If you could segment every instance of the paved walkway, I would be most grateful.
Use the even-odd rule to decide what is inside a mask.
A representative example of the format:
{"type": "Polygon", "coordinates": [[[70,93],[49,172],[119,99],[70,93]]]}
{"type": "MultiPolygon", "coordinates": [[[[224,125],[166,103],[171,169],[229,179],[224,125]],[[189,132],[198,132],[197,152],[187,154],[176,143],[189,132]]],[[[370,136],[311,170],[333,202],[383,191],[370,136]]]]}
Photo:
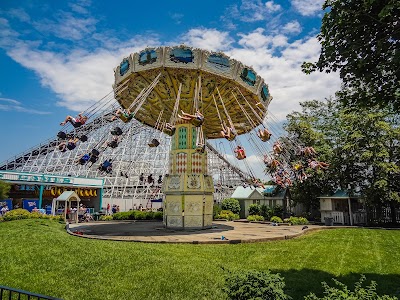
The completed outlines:
{"type": "Polygon", "coordinates": [[[158,243],[191,243],[195,244],[218,243],[241,243],[258,242],[283,239],[289,239],[301,235],[307,231],[325,228],[325,226],[309,225],[303,230],[304,225],[292,226],[285,225],[277,226],[273,226],[269,224],[238,222],[214,222],[212,229],[196,230],[173,230],[164,228],[162,222],[110,221],[103,222],[99,221],[95,222],[74,224],[69,224],[69,233],[87,238],[137,242],[158,243]]]}

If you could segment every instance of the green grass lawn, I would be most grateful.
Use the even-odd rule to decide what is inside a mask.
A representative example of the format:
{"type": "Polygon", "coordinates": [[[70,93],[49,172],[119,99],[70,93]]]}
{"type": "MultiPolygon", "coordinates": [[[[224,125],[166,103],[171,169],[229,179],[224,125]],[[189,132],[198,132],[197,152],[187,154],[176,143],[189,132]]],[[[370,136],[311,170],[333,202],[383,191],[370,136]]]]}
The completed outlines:
{"type": "Polygon", "coordinates": [[[290,240],[260,243],[229,245],[155,244],[93,240],[71,236],[66,233],[63,225],[54,221],[33,219],[0,223],[0,284],[65,299],[225,299],[222,290],[226,270],[270,270],[275,273],[279,273],[285,278],[286,292],[295,299],[300,299],[311,291],[322,293],[321,281],[331,282],[332,276],[351,286],[359,279],[361,274],[365,274],[368,281],[377,280],[379,293],[400,296],[400,230],[352,229],[326,230],[308,234],[302,237],[290,240]]]}

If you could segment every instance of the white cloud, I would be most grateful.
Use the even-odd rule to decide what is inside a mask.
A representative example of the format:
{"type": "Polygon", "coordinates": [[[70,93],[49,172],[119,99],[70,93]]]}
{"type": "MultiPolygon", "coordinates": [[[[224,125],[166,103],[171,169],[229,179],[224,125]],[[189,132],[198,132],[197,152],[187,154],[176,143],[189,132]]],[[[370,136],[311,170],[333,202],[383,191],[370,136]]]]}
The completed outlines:
{"type": "Polygon", "coordinates": [[[30,22],[30,17],[22,8],[19,8],[15,9],[11,9],[7,11],[7,15],[18,19],[19,21],[24,22],[30,22]]]}
{"type": "Polygon", "coordinates": [[[147,40],[145,45],[141,39],[138,44],[131,40],[131,45],[115,50],[100,49],[90,52],[79,50],[72,51],[66,54],[40,50],[33,48],[28,44],[21,42],[8,51],[9,56],[26,68],[34,71],[39,77],[43,85],[49,88],[59,96],[60,100],[58,104],[73,110],[81,111],[111,91],[114,79],[113,70],[124,57],[128,56],[131,52],[135,52],[145,48],[149,43],[154,44],[157,42],[147,40]]]}
{"type": "Polygon", "coordinates": [[[257,29],[250,33],[251,34],[246,34],[240,33],[237,35],[241,37],[241,38],[238,43],[242,46],[244,47],[255,48],[259,48],[266,47],[267,45],[272,43],[272,38],[268,37],[263,34],[264,30],[265,29],[259,28],[257,28],[257,29]]]}
{"type": "Polygon", "coordinates": [[[170,14],[171,19],[174,20],[175,23],[177,24],[181,24],[182,20],[182,19],[184,16],[183,14],[177,13],[174,13],[170,14]]]}
{"type": "Polygon", "coordinates": [[[190,46],[206,49],[210,51],[223,51],[229,48],[233,40],[230,36],[228,32],[220,31],[216,29],[199,28],[190,29],[190,30],[181,36],[180,41],[190,46]]]}
{"type": "MultiPolygon", "coordinates": [[[[255,70],[265,81],[269,86],[270,92],[273,98],[269,108],[272,113],[276,118],[273,123],[284,120],[287,114],[300,109],[299,102],[314,99],[322,100],[334,94],[340,87],[340,82],[339,75],[335,73],[315,73],[308,75],[301,72],[301,65],[303,61],[317,61],[320,51],[320,46],[316,38],[310,37],[288,44],[282,49],[272,49],[277,45],[284,45],[286,42],[284,36],[276,36],[270,37],[266,36],[265,38],[275,41],[267,47],[261,43],[259,48],[234,48],[227,52],[229,55],[249,66],[252,66],[255,70]]],[[[246,40],[246,36],[242,35],[242,40],[246,40]]]]}
{"type": "Polygon", "coordinates": [[[48,34],[53,34],[58,37],[63,39],[70,40],[80,40],[94,32],[95,32],[97,20],[90,17],[86,18],[82,18],[76,17],[70,13],[66,12],[60,12],[56,17],[56,21],[49,19],[45,19],[38,21],[32,23],[35,29],[43,33],[48,34]]]}
{"type": "Polygon", "coordinates": [[[281,6],[281,5],[273,3],[275,2],[273,1],[268,1],[265,3],[265,7],[266,7],[268,11],[273,12],[280,11],[282,9],[281,6]]]}
{"type": "Polygon", "coordinates": [[[8,98],[0,98],[0,110],[4,111],[28,113],[44,115],[42,114],[50,114],[50,112],[42,111],[26,107],[24,107],[22,103],[16,100],[8,98]]]}
{"type": "Polygon", "coordinates": [[[285,33],[290,33],[297,34],[301,32],[302,31],[301,26],[299,22],[295,20],[295,21],[290,22],[286,24],[282,27],[282,32],[285,33]]]}
{"type": "Polygon", "coordinates": [[[306,16],[312,16],[318,13],[322,13],[322,6],[324,2],[324,0],[291,0],[292,5],[301,15],[306,16]]]}

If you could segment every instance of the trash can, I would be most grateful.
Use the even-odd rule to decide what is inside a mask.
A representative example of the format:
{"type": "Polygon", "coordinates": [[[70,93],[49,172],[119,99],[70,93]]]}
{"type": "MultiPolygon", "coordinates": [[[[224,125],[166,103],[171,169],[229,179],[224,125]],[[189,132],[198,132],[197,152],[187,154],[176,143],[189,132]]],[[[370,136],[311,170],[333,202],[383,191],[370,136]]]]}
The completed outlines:
{"type": "Polygon", "coordinates": [[[325,226],[333,226],[333,218],[331,217],[325,217],[325,226]]]}

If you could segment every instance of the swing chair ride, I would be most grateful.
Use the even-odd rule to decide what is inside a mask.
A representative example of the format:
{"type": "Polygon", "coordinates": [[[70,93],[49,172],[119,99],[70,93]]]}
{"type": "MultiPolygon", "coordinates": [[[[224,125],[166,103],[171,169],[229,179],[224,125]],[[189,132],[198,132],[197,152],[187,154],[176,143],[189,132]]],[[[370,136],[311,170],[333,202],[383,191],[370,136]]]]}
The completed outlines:
{"type": "MultiPolygon", "coordinates": [[[[306,179],[304,158],[308,161],[309,167],[325,169],[323,163],[315,160],[315,150],[311,147],[303,147],[294,139],[278,140],[279,132],[274,117],[267,109],[272,98],[266,83],[253,69],[221,53],[214,53],[181,45],[183,46],[148,48],[128,56],[114,69],[115,81],[113,86],[114,96],[118,103],[112,105],[113,114],[109,121],[119,120],[121,124],[100,140],[90,154],[90,163],[95,163],[102,152],[109,147],[117,148],[120,142],[129,131],[133,119],[144,125],[155,129],[155,133],[149,137],[147,145],[152,149],[159,147],[163,133],[171,137],[168,173],[163,180],[162,191],[165,196],[164,205],[164,223],[167,228],[208,228],[212,226],[214,184],[212,174],[208,174],[206,140],[223,139],[227,140],[232,154],[247,169],[250,176],[246,184],[262,186],[246,160],[246,151],[240,136],[246,135],[246,147],[250,146],[273,180],[281,186],[290,186],[295,179],[301,181],[306,179]],[[292,160],[297,154],[297,162],[292,160]]],[[[67,117],[64,123],[70,122],[74,128],[74,138],[78,137],[80,143],[87,141],[85,120],[80,124],[81,113],[77,119],[67,117]]],[[[67,134],[63,130],[57,135],[61,139],[68,139],[67,134]]]]}
{"type": "MultiPolygon", "coordinates": [[[[234,152],[238,161],[246,158],[245,150],[237,137],[250,131],[259,126],[264,127],[263,120],[266,116],[268,104],[271,100],[267,86],[262,79],[255,71],[239,62],[221,53],[214,53],[185,46],[169,47],[150,48],[126,57],[115,70],[115,80],[114,89],[120,90],[114,96],[126,113],[132,113],[135,119],[172,137],[169,159],[169,172],[164,181],[163,190],[165,196],[165,226],[171,228],[206,228],[211,226],[214,184],[211,174],[207,174],[207,154],[205,150],[206,140],[225,138],[235,144],[234,152]],[[141,97],[147,92],[147,98],[141,97]]],[[[157,147],[157,137],[150,137],[149,147],[157,147]]]]}

